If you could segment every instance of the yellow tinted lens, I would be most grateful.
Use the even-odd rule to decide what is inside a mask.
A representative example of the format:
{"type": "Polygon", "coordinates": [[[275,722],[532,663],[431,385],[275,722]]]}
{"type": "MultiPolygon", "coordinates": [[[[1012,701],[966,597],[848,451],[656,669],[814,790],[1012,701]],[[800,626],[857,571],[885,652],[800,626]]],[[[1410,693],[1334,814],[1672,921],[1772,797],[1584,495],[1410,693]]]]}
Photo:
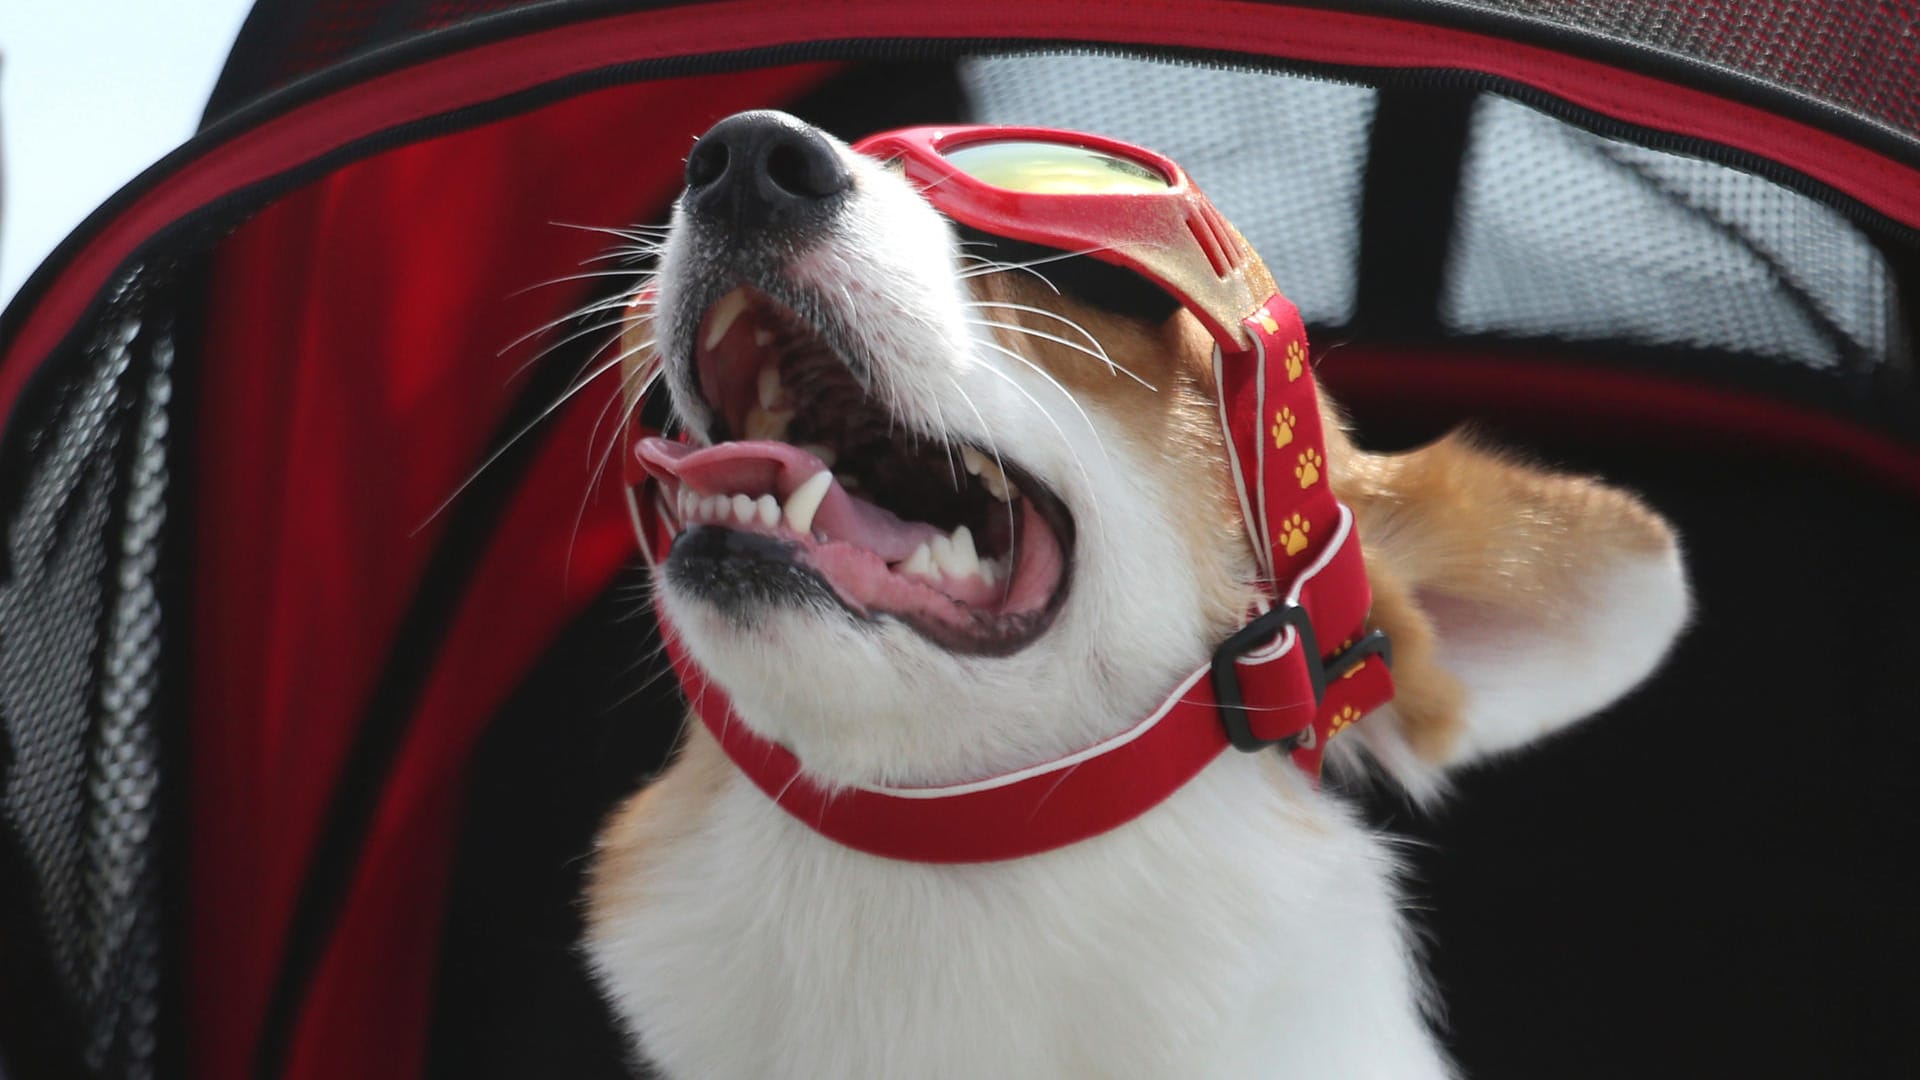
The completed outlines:
{"type": "Polygon", "coordinates": [[[1140,162],[1073,145],[1026,141],[998,141],[966,144],[943,152],[947,159],[970,176],[1003,189],[1036,194],[1092,194],[1166,191],[1171,183],[1156,170],[1140,162]]]}

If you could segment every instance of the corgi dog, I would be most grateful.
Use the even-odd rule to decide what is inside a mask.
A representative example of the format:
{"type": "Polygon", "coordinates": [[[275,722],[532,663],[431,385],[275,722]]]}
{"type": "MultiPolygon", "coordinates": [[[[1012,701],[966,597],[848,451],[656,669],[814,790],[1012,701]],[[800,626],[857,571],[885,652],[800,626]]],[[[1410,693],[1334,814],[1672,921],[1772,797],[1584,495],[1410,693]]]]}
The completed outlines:
{"type": "MultiPolygon", "coordinates": [[[[789,116],[759,111],[722,120],[694,148],[639,327],[684,441],[638,444],[676,535],[655,566],[655,600],[667,637],[731,704],[722,727],[692,722],[670,768],[611,815],[599,840],[587,898],[586,957],[640,1055],[666,1077],[1370,1077],[1400,1079],[1452,1076],[1397,891],[1394,846],[1283,754],[1224,752],[1138,815],[1072,842],[1013,858],[926,860],[872,854],[824,834],[745,773],[719,737],[736,730],[792,756],[798,780],[825,792],[952,789],[1066,760],[1134,731],[1256,611],[1268,590],[1225,442],[1215,365],[1218,331],[1131,269],[1061,250],[1032,259],[1013,239],[964,235],[897,162],[867,156],[789,116]]],[[[1447,771],[1548,735],[1609,704],[1651,674],[1688,619],[1689,593],[1674,531],[1636,497],[1591,479],[1548,472],[1456,436],[1398,456],[1360,450],[1323,398],[1314,473],[1350,511],[1372,592],[1367,625],[1391,639],[1394,697],[1327,740],[1325,768],[1338,774],[1384,773],[1420,801],[1444,795],[1447,771]]]]}

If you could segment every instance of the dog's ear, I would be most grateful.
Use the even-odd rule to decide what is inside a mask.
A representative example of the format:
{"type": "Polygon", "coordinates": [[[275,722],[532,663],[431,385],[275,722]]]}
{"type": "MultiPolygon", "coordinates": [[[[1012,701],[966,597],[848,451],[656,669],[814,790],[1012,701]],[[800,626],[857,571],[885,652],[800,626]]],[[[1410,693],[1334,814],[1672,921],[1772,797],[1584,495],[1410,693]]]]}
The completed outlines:
{"type": "Polygon", "coordinates": [[[1630,494],[1584,477],[1549,472],[1485,450],[1457,434],[1420,450],[1400,455],[1348,454],[1336,482],[1355,512],[1375,589],[1374,624],[1389,632],[1395,647],[1396,701],[1358,726],[1365,746],[1418,795],[1437,787],[1438,768],[1511,749],[1589,715],[1625,694],[1653,671],[1687,620],[1689,599],[1679,547],[1669,524],[1630,494]]]}

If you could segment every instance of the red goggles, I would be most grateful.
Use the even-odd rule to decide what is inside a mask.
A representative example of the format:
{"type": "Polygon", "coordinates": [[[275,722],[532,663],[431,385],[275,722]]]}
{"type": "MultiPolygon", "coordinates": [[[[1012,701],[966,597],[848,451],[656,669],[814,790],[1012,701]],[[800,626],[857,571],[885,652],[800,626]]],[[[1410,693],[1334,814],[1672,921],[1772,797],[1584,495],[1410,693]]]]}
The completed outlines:
{"type": "Polygon", "coordinates": [[[960,224],[997,236],[1088,256],[1137,272],[1183,301],[1228,353],[1253,347],[1243,321],[1257,312],[1276,291],[1273,280],[1253,251],[1174,162],[1149,150],[1098,136],[1040,128],[969,126],[926,126],[887,131],[856,143],[855,151],[897,165],[933,206],[960,224]]]}

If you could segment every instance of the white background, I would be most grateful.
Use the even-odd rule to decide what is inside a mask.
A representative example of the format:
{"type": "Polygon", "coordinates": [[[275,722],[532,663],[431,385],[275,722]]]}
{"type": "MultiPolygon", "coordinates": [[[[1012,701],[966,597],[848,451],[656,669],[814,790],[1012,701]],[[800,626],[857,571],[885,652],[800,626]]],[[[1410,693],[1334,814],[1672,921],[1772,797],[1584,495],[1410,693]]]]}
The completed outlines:
{"type": "Polygon", "coordinates": [[[98,205],[191,134],[252,0],[0,0],[0,306],[4,305],[49,252],[98,205]]]}

